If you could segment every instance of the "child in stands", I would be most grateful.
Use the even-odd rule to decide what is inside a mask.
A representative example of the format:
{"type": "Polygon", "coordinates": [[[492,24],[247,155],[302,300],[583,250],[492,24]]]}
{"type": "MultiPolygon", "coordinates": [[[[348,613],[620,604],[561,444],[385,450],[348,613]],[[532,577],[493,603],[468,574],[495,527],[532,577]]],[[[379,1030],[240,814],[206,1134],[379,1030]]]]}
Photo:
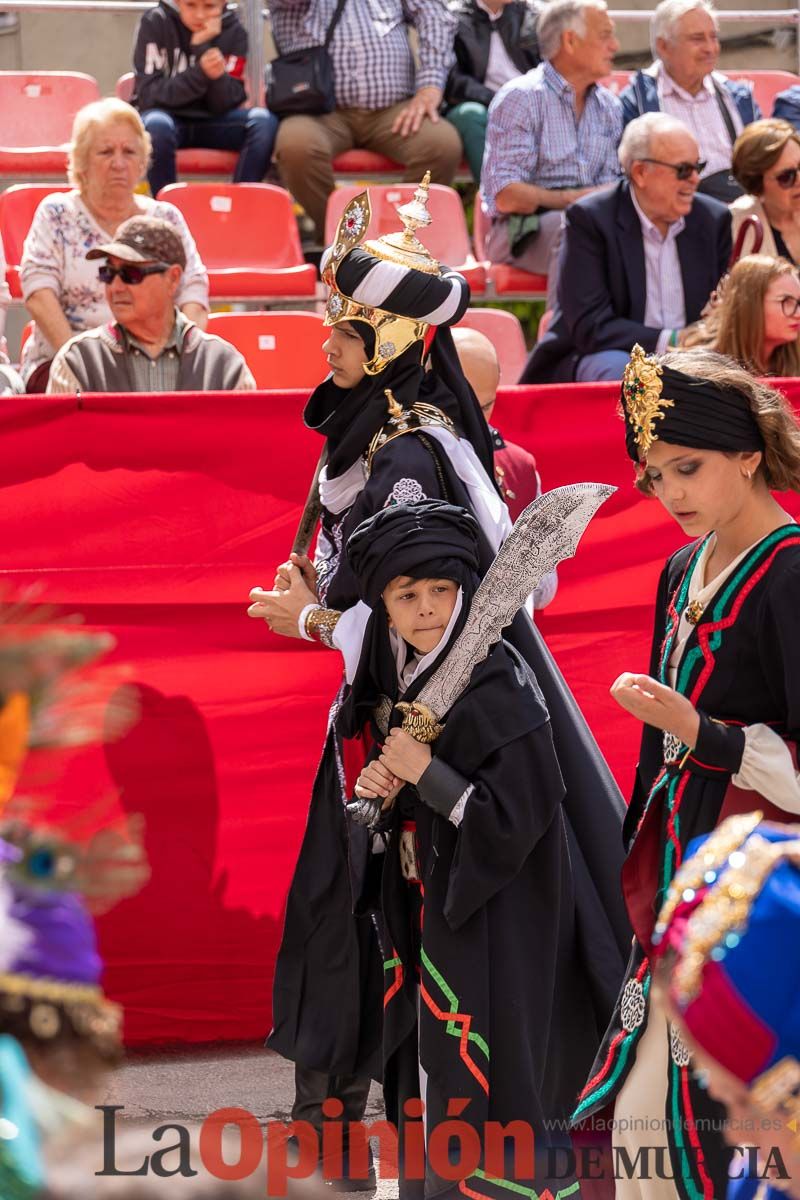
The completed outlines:
{"type": "Polygon", "coordinates": [[[138,27],[134,51],[135,87],[131,102],[139,111],[154,146],[148,179],[153,196],[176,179],[176,150],[186,148],[204,148],[239,152],[234,182],[261,182],[269,168],[278,120],[263,107],[247,108],[244,80],[249,38],[236,13],[228,8],[225,0],[160,0],[157,7],[143,15],[138,27]]]}

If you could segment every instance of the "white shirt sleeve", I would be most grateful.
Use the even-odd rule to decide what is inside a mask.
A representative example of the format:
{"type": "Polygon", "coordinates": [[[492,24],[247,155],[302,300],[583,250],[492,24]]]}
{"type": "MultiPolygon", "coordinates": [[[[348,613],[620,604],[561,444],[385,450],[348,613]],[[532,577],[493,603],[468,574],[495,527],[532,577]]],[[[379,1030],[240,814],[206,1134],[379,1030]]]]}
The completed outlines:
{"type": "Polygon", "coordinates": [[[756,791],[771,803],[790,813],[800,814],[800,775],[796,770],[788,747],[781,737],[765,724],[755,724],[744,728],[745,746],[739,771],[732,776],[733,785],[744,789],[756,791]]]}
{"type": "Polygon", "coordinates": [[[359,661],[366,626],[371,615],[371,609],[360,600],[355,606],[343,612],[335,627],[332,637],[333,645],[343,653],[346,681],[352,684],[359,661]]]}

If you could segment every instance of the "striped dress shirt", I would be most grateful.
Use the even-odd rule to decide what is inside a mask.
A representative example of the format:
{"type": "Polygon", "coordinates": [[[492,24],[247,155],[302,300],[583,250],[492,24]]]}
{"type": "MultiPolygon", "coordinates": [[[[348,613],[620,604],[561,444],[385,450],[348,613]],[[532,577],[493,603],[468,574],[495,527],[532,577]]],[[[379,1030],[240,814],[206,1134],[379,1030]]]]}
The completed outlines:
{"type": "Polygon", "coordinates": [[[641,225],[645,263],[646,287],[646,302],[644,322],[647,327],[661,329],[655,351],[658,355],[666,351],[671,331],[684,329],[686,322],[684,287],[676,240],[685,227],[685,219],[681,217],[670,225],[666,234],[662,235],[640,206],[637,199],[635,187],[631,186],[630,195],[641,225]]]}
{"type": "Polygon", "coordinates": [[[608,89],[594,84],[588,91],[580,119],[576,118],[574,89],[548,61],[502,87],[490,105],[481,183],[484,208],[491,217],[500,215],[495,202],[496,195],[511,183],[524,182],[551,189],[595,186],[615,181],[621,175],[616,152],[622,131],[622,109],[618,98],[608,89]]]}
{"type": "MultiPolygon", "coordinates": [[[[329,48],[334,70],[336,105],[340,108],[383,109],[408,98],[423,86],[434,86],[443,90],[450,68],[455,60],[453,47],[457,20],[449,11],[445,0],[347,0],[329,48]],[[407,25],[413,25],[418,36],[420,66],[416,70],[408,36],[407,25]]],[[[322,43],[336,7],[336,0],[270,0],[269,8],[274,36],[282,54],[322,43]]]]}

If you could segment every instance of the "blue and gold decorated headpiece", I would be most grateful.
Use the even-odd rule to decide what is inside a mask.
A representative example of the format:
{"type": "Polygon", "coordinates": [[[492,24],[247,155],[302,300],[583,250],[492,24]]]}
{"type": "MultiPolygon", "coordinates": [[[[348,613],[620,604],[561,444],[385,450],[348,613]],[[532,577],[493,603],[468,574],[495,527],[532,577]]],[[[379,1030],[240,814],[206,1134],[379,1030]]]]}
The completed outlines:
{"type": "Polygon", "coordinates": [[[691,1035],[704,1050],[736,1076],[749,1084],[767,1075],[767,1086],[792,1075],[800,1088],[800,827],[765,823],[758,812],[728,818],[712,834],[691,844],[690,854],[674,878],[653,934],[659,956],[669,949],[675,956],[669,983],[669,996],[691,1035]]]}

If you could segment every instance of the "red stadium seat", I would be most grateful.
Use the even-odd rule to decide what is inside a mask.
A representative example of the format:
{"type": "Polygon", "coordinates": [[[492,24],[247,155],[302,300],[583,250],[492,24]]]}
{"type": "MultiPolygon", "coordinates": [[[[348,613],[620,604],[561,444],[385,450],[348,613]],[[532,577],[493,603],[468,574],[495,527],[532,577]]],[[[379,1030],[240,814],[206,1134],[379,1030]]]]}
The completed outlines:
{"type": "Polygon", "coordinates": [[[474,307],[468,310],[458,325],[478,331],[486,335],[494,345],[499,360],[501,373],[500,382],[501,386],[516,385],[527,358],[527,350],[523,331],[519,320],[514,314],[502,309],[474,307]]]}
{"type": "Polygon", "coordinates": [[[0,137],[0,175],[17,176],[65,175],[67,165],[67,153],[75,114],[86,104],[100,98],[100,91],[95,78],[82,73],[57,71],[47,72],[1,71],[0,76],[0,110],[4,115],[0,137]]]}
{"type": "Polygon", "coordinates": [[[485,249],[485,233],[489,219],[483,212],[479,194],[474,205],[474,241],[476,254],[487,270],[489,279],[498,297],[527,299],[545,297],[547,289],[547,276],[534,274],[510,265],[493,264],[488,261],[485,249]]]}
{"type": "Polygon", "coordinates": [[[200,255],[208,269],[211,299],[288,299],[316,296],[317,270],[304,262],[291,197],[284,189],[268,184],[253,183],[233,184],[196,182],[173,184],[161,190],[158,198],[172,203],[183,213],[196,241],[200,255]]]}
{"type": "MultiPolygon", "coordinates": [[[[213,149],[182,149],[177,152],[177,167],[179,175],[224,176],[232,176],[237,163],[238,153],[213,149]]],[[[128,102],[133,92],[134,75],[130,71],[119,78],[116,85],[116,94],[118,98],[128,102]]]]}
{"type": "Polygon", "coordinates": [[[260,389],[314,388],[330,371],[322,348],[326,333],[321,315],[300,311],[257,311],[242,313],[212,313],[209,317],[208,330],[234,345],[244,356],[260,389]]]}
{"type": "Polygon", "coordinates": [[[356,148],[345,152],[333,159],[333,167],[335,175],[348,174],[371,176],[402,175],[405,170],[404,165],[371,150],[356,148]]]}
{"type": "Polygon", "coordinates": [[[771,117],[775,96],[780,92],[794,85],[800,84],[800,76],[790,72],[781,70],[727,70],[723,72],[730,78],[735,80],[744,79],[751,81],[753,85],[754,97],[761,110],[764,117],[771,117]]]}
{"type": "Polygon", "coordinates": [[[13,298],[18,299],[22,297],[19,274],[24,241],[39,203],[46,196],[56,192],[67,192],[71,190],[69,185],[23,184],[11,186],[0,194],[0,229],[7,266],[6,278],[13,298]]]}
{"type": "Polygon", "coordinates": [[[615,95],[619,95],[629,84],[631,72],[627,71],[615,71],[609,76],[600,80],[600,84],[610,89],[615,95]]]}
{"type": "MultiPolygon", "coordinates": [[[[417,230],[419,239],[436,259],[460,271],[468,281],[473,295],[484,295],[486,290],[486,271],[484,265],[476,261],[472,253],[462,202],[457,192],[447,186],[432,184],[429,189],[429,210],[433,219],[430,228],[417,230]]],[[[372,238],[401,229],[396,207],[412,199],[416,188],[414,184],[384,184],[371,186],[369,190],[372,217],[368,233],[372,238]]],[[[331,244],[341,215],[347,203],[363,189],[357,186],[347,185],[336,189],[328,199],[325,230],[326,243],[331,244]]]]}

